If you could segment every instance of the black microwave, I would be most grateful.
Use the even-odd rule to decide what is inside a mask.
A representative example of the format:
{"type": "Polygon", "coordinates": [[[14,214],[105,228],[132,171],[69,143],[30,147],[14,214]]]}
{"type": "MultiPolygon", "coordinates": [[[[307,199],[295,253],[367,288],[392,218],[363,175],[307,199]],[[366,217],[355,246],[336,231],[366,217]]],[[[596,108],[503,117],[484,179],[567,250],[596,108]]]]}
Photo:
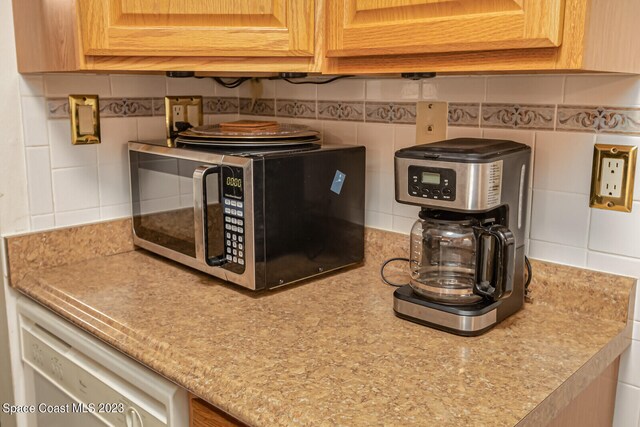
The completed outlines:
{"type": "Polygon", "coordinates": [[[215,148],[167,147],[164,141],[160,142],[129,142],[129,151],[134,242],[137,246],[246,288],[256,290],[273,288],[362,262],[364,257],[365,147],[358,146],[310,144],[302,147],[247,150],[215,148]]]}

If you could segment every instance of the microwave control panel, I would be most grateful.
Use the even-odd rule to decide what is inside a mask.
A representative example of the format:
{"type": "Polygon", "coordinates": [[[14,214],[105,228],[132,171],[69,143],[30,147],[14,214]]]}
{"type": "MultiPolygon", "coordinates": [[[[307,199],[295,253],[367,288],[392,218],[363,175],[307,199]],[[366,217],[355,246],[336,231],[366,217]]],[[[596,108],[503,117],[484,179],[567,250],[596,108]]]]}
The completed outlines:
{"type": "Polygon", "coordinates": [[[242,167],[227,166],[223,166],[221,177],[222,201],[224,228],[224,255],[228,264],[223,267],[237,274],[244,272],[246,256],[245,255],[246,236],[245,229],[244,182],[244,176],[242,167]]]}
{"type": "Polygon", "coordinates": [[[411,196],[437,200],[455,201],[456,197],[456,173],[453,169],[418,166],[409,166],[408,171],[408,192],[411,196]]]}

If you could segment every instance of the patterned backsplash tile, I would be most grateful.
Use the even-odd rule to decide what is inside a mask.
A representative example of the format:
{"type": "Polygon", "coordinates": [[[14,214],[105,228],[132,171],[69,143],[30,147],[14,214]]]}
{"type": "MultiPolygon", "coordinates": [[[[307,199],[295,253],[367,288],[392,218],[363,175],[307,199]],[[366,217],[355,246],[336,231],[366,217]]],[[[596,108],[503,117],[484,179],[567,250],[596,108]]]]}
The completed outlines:
{"type": "Polygon", "coordinates": [[[616,133],[632,135],[640,135],[640,108],[624,107],[596,107],[580,106],[558,105],[557,130],[565,130],[604,133],[616,133]]]}
{"type": "Polygon", "coordinates": [[[368,122],[388,123],[407,124],[414,124],[416,120],[416,104],[412,103],[374,102],[365,102],[365,121],[368,122]]]}
{"type": "Polygon", "coordinates": [[[319,100],[317,109],[318,113],[318,119],[345,121],[364,121],[364,101],[327,101],[319,100]]]}
{"type": "Polygon", "coordinates": [[[539,130],[554,130],[555,105],[534,105],[500,104],[482,104],[481,127],[502,128],[534,129],[539,130]]]}
{"type": "MultiPolygon", "coordinates": [[[[515,129],[574,131],[635,135],[640,135],[640,107],[628,107],[538,104],[493,103],[475,103],[453,102],[448,105],[448,124],[452,126],[515,129]]],[[[343,121],[406,124],[414,124],[416,120],[416,103],[410,102],[279,99],[267,98],[255,99],[240,97],[203,97],[203,114],[238,114],[343,121]]],[[[100,98],[100,113],[102,117],[132,117],[161,116],[165,115],[164,98],[100,98]]],[[[69,117],[68,98],[46,98],[48,119],[65,119],[69,117]]]]}

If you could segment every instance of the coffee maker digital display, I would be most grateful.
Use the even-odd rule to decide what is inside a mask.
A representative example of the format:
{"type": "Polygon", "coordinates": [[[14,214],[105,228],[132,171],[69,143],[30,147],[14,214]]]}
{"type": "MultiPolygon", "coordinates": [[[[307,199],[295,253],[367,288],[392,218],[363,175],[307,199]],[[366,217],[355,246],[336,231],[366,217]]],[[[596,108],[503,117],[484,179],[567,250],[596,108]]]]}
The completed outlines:
{"type": "Polygon", "coordinates": [[[395,195],[398,202],[422,207],[418,219],[412,227],[410,239],[410,284],[397,289],[394,294],[394,311],[399,317],[457,334],[470,336],[481,334],[520,309],[524,303],[525,287],[525,248],[529,169],[531,151],[528,146],[510,141],[482,139],[461,138],[406,148],[395,152],[395,195]]]}

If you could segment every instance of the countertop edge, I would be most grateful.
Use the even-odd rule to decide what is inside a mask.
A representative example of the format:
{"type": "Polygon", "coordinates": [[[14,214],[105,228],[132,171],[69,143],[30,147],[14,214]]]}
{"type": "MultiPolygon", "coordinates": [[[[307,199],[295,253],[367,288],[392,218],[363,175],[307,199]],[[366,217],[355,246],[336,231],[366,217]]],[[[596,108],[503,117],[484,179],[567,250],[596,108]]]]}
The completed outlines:
{"type": "Polygon", "coordinates": [[[630,346],[632,340],[633,318],[638,281],[637,279],[629,295],[627,322],[623,330],[573,374],[537,406],[515,425],[519,427],[535,427],[548,424],[584,390],[612,363],[630,346]]]}

